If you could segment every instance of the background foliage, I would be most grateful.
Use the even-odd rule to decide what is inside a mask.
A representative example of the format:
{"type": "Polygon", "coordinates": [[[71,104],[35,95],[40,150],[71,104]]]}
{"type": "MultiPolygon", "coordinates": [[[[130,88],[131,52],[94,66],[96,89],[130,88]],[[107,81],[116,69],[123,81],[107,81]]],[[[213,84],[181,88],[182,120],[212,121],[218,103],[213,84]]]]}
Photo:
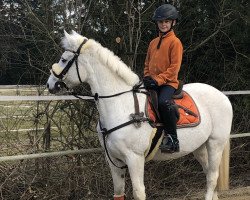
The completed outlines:
{"type": "Polygon", "coordinates": [[[0,84],[44,84],[48,75],[48,70],[52,63],[56,62],[61,53],[60,42],[64,29],[68,31],[74,30],[89,38],[93,38],[116,53],[141,76],[143,68],[143,64],[148,44],[158,33],[155,25],[151,20],[152,14],[156,7],[165,2],[173,3],[178,9],[181,17],[175,31],[183,43],[185,50],[182,69],[180,78],[187,82],[204,82],[212,85],[220,89],[227,90],[249,89],[249,62],[250,58],[249,49],[249,14],[248,10],[249,2],[245,0],[236,1],[232,0],[220,0],[216,1],[204,0],[175,0],[171,1],[123,0],[114,1],[100,0],[26,0],[0,0],[0,40],[1,44],[0,55],[0,84]],[[117,36],[121,39],[121,43],[116,43],[117,36]]]}
{"type": "MultiPolygon", "coordinates": [[[[49,74],[49,70],[53,63],[57,62],[63,51],[60,46],[60,41],[63,36],[63,30],[69,31],[74,30],[89,38],[93,38],[113,51],[141,77],[143,71],[145,55],[149,42],[158,35],[156,25],[151,21],[152,14],[157,7],[163,3],[171,3],[177,7],[181,16],[178,24],[175,28],[176,33],[184,45],[183,61],[179,78],[186,83],[199,82],[207,83],[221,90],[249,90],[250,59],[249,16],[248,8],[250,3],[246,0],[235,1],[231,0],[220,0],[216,1],[206,0],[174,0],[170,1],[124,0],[109,1],[104,0],[6,0],[0,0],[0,84],[20,84],[45,85],[49,74]],[[116,42],[119,37],[120,43],[116,42]]],[[[237,115],[234,119],[236,125],[241,124],[241,130],[249,130],[249,124],[245,119],[249,118],[250,99],[245,95],[240,100],[230,97],[235,110],[242,110],[245,118],[237,115]],[[242,104],[235,107],[238,101],[242,104]]]]}

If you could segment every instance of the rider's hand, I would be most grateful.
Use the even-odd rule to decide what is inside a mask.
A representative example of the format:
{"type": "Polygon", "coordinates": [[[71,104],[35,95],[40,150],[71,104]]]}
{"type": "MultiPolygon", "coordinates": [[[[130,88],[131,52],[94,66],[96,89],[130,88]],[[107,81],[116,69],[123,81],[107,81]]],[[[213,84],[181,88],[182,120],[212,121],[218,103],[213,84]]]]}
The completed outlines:
{"type": "Polygon", "coordinates": [[[149,76],[147,76],[143,78],[143,82],[146,89],[157,89],[158,85],[156,81],[149,76]]]}

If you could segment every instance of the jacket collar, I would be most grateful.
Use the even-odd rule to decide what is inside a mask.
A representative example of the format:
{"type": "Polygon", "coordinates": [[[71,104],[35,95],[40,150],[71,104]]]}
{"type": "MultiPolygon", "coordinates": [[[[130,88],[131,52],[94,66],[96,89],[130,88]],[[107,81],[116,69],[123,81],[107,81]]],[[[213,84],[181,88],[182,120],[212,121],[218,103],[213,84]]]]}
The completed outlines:
{"type": "Polygon", "coordinates": [[[176,34],[174,32],[172,29],[171,31],[167,32],[167,34],[160,32],[159,33],[159,37],[161,37],[162,35],[163,38],[171,36],[176,34]]]}

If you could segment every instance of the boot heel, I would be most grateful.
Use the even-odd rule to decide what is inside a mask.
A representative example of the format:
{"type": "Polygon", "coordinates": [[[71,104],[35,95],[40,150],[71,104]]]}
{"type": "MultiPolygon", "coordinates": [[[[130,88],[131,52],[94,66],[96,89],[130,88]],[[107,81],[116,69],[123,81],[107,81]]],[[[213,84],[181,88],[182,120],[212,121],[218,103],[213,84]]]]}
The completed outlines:
{"type": "Polygon", "coordinates": [[[159,148],[160,148],[162,153],[170,153],[179,152],[179,142],[177,138],[173,137],[169,134],[165,137],[164,136],[162,143],[159,148]]]}

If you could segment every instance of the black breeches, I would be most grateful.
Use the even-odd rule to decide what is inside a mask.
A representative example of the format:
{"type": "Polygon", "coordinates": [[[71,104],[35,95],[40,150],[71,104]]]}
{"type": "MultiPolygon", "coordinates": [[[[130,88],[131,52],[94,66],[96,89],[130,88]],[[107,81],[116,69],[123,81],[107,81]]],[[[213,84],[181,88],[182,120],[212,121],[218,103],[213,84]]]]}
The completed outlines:
{"type": "Polygon", "coordinates": [[[178,113],[174,104],[172,97],[175,91],[175,90],[173,87],[169,86],[164,86],[161,88],[159,88],[158,95],[158,102],[161,120],[164,123],[166,132],[174,136],[178,135],[176,133],[177,124],[176,126],[176,124],[178,117],[178,113]]]}

